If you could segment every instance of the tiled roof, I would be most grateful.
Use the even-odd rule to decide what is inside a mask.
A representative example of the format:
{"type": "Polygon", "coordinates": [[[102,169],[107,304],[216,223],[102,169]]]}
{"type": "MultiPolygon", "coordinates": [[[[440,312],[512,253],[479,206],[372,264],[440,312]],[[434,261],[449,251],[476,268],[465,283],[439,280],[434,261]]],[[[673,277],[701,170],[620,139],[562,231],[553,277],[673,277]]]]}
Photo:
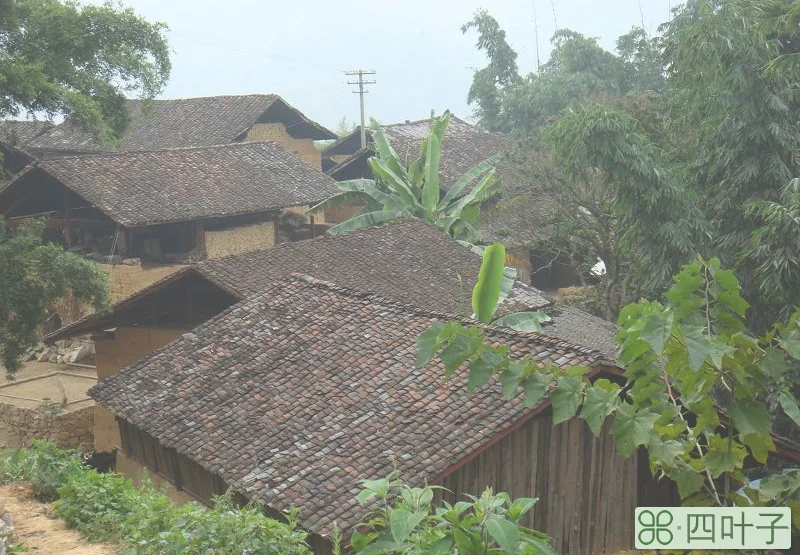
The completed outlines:
{"type": "MultiPolygon", "coordinates": [[[[131,118],[130,128],[121,139],[120,150],[148,150],[181,147],[206,146],[229,143],[238,140],[251,126],[259,121],[284,121],[290,134],[298,138],[329,139],[337,136],[310,119],[275,94],[254,94],[195,98],[154,100],[127,100],[131,118]],[[270,109],[281,111],[268,118],[270,109]]],[[[90,134],[78,130],[66,122],[31,143],[32,148],[44,150],[93,151],[106,151],[114,148],[98,144],[90,134]]]]}
{"type": "MultiPolygon", "coordinates": [[[[440,172],[442,182],[446,185],[452,184],[474,165],[496,154],[504,152],[511,147],[511,140],[503,134],[485,132],[454,116],[448,126],[442,145],[440,172]]],[[[407,164],[419,156],[421,143],[428,136],[432,119],[426,119],[382,126],[382,129],[400,158],[407,164]]],[[[326,150],[326,154],[336,152],[336,144],[351,144],[344,141],[360,131],[356,130],[350,135],[339,140],[326,150]]],[[[353,162],[350,158],[327,172],[334,177],[339,166],[344,166],[353,162]]],[[[359,151],[353,153],[355,157],[362,156],[372,156],[372,151],[359,151]]]]}
{"type": "Polygon", "coordinates": [[[319,202],[338,192],[331,179],[307,164],[296,155],[273,143],[236,143],[209,147],[63,157],[39,161],[35,168],[19,175],[1,194],[18,186],[24,186],[23,180],[36,178],[36,171],[46,172],[120,224],[126,226],[138,226],[275,210],[285,207],[319,202]]]}
{"type": "Polygon", "coordinates": [[[10,146],[24,149],[30,142],[49,129],[53,127],[52,123],[45,121],[21,120],[0,120],[0,141],[10,146]]]}
{"type": "MultiPolygon", "coordinates": [[[[506,400],[496,382],[468,395],[463,374],[445,383],[441,366],[435,362],[422,369],[415,369],[416,337],[436,319],[452,319],[304,277],[292,277],[236,305],[181,338],[90,389],[90,395],[112,411],[219,476],[235,490],[279,510],[299,507],[301,524],[312,531],[328,534],[334,521],[344,528],[350,528],[365,515],[355,499],[361,479],[385,477],[396,464],[406,481],[419,485],[434,479],[530,412],[519,399],[506,400]]],[[[598,352],[572,346],[551,338],[489,328],[485,333],[492,343],[509,345],[512,355],[564,366],[605,364],[598,352]]]]}
{"type": "Polygon", "coordinates": [[[601,351],[608,359],[616,361],[618,349],[613,339],[621,329],[613,323],[576,308],[568,307],[556,307],[549,311],[553,321],[543,324],[543,332],[574,344],[588,346],[601,351]]]}
{"type": "MultiPolygon", "coordinates": [[[[294,243],[284,243],[270,249],[206,261],[197,267],[207,278],[242,297],[258,293],[275,282],[294,273],[301,273],[432,310],[464,314],[471,307],[471,292],[476,280],[481,261],[480,257],[439,230],[418,219],[412,219],[357,230],[343,234],[294,243]]],[[[508,306],[515,310],[525,307],[529,310],[550,305],[551,301],[535,288],[517,282],[508,306]]]]}
{"type": "MultiPolygon", "coordinates": [[[[421,220],[413,219],[364,228],[340,235],[322,237],[305,241],[281,244],[269,249],[205,261],[192,269],[219,287],[241,299],[258,293],[293,274],[300,273],[438,312],[468,314],[471,306],[471,294],[480,266],[479,256],[421,220]]],[[[552,312],[553,321],[544,324],[544,333],[575,344],[597,349],[611,358],[615,357],[614,337],[618,329],[612,324],[576,309],[566,308],[552,311],[552,301],[536,288],[517,281],[510,295],[498,310],[498,315],[516,311],[541,310],[552,312]]],[[[103,315],[89,315],[48,336],[48,341],[79,335],[102,325],[110,325],[110,319],[103,315]]],[[[123,310],[166,283],[181,276],[174,274],[168,278],[152,285],[115,305],[115,310],[123,310]]]]}

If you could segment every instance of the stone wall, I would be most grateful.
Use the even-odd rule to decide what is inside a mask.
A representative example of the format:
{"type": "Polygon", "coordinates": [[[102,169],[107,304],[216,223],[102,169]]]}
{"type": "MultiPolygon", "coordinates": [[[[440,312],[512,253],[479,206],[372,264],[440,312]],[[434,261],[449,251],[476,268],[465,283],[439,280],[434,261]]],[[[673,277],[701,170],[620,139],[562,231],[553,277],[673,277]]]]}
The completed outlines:
{"type": "Polygon", "coordinates": [[[213,231],[205,230],[205,246],[207,258],[212,259],[219,258],[230,255],[255,251],[273,247],[275,243],[276,222],[272,221],[262,223],[213,231]]]}
{"type": "Polygon", "coordinates": [[[259,123],[252,126],[246,136],[246,141],[274,142],[293,152],[314,168],[321,171],[322,166],[321,157],[321,153],[314,145],[313,139],[295,139],[287,132],[284,125],[280,123],[259,123]]]}
{"type": "Polygon", "coordinates": [[[38,409],[22,408],[0,402],[0,443],[4,447],[21,447],[30,446],[33,439],[49,439],[62,448],[82,447],[87,450],[92,450],[94,443],[94,406],[90,404],[80,409],[58,413],[58,408],[42,407],[38,409]]]}

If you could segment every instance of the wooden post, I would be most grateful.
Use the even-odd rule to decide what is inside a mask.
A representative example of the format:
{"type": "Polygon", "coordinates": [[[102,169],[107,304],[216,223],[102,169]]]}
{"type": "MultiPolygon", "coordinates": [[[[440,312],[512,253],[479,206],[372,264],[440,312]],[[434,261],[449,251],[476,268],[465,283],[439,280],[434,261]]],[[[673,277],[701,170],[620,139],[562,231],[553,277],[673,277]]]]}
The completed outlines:
{"type": "Polygon", "coordinates": [[[64,232],[68,250],[72,247],[71,231],[69,221],[69,208],[68,189],[64,186],[64,232]]]}
{"type": "Polygon", "coordinates": [[[316,231],[315,220],[313,215],[310,216],[310,220],[311,232],[312,238],[316,238],[316,231]]]}
{"type": "Polygon", "coordinates": [[[199,251],[205,253],[205,241],[204,226],[202,220],[196,220],[196,227],[195,231],[196,235],[196,246],[199,251]]]}

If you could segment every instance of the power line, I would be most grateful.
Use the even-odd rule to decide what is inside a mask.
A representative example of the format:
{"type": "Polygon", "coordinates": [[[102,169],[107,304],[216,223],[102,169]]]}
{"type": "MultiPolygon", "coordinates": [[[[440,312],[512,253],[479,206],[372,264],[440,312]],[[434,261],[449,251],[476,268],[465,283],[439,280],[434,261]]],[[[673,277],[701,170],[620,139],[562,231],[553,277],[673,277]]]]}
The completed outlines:
{"type": "Polygon", "coordinates": [[[366,148],[365,115],[365,102],[364,95],[370,91],[365,90],[365,85],[371,84],[375,84],[376,80],[365,80],[364,75],[376,75],[376,70],[368,70],[358,69],[358,70],[345,71],[345,75],[358,77],[357,81],[348,81],[347,83],[351,85],[358,85],[358,90],[353,91],[355,94],[359,94],[360,100],[360,117],[361,125],[360,129],[361,149],[366,148]]]}
{"type": "Polygon", "coordinates": [[[536,63],[536,68],[537,74],[540,70],[540,58],[539,43],[538,22],[536,6],[536,0],[533,0],[533,15],[534,31],[535,41],[536,63]]]}

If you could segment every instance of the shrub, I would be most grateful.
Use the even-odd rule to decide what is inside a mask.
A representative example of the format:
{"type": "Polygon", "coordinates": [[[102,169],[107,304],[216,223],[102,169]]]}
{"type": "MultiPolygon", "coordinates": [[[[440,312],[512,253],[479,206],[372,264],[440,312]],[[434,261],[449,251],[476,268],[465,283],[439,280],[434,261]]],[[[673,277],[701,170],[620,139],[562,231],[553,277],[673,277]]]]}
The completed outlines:
{"type": "Polygon", "coordinates": [[[197,555],[220,554],[279,555],[303,555],[311,553],[305,542],[306,533],[296,528],[294,515],[290,515],[287,524],[268,517],[256,506],[252,505],[238,509],[233,506],[228,496],[216,497],[214,508],[210,509],[192,503],[174,510],[173,524],[159,535],[137,544],[134,552],[140,555],[197,555]]]}
{"type": "Polygon", "coordinates": [[[81,472],[86,468],[83,464],[80,455],[77,451],[60,449],[53,442],[41,440],[35,440],[31,449],[18,449],[6,451],[0,454],[0,483],[31,482],[37,499],[44,502],[50,502],[57,498],[58,490],[71,476],[81,472]]]}
{"type": "Polygon", "coordinates": [[[55,513],[65,521],[67,525],[79,531],[93,541],[102,540],[106,541],[119,540],[123,535],[123,523],[128,515],[132,513],[138,502],[137,491],[129,480],[120,475],[112,473],[101,474],[93,469],[87,468],[82,472],[73,474],[58,490],[59,499],[54,503],[55,513]]]}

